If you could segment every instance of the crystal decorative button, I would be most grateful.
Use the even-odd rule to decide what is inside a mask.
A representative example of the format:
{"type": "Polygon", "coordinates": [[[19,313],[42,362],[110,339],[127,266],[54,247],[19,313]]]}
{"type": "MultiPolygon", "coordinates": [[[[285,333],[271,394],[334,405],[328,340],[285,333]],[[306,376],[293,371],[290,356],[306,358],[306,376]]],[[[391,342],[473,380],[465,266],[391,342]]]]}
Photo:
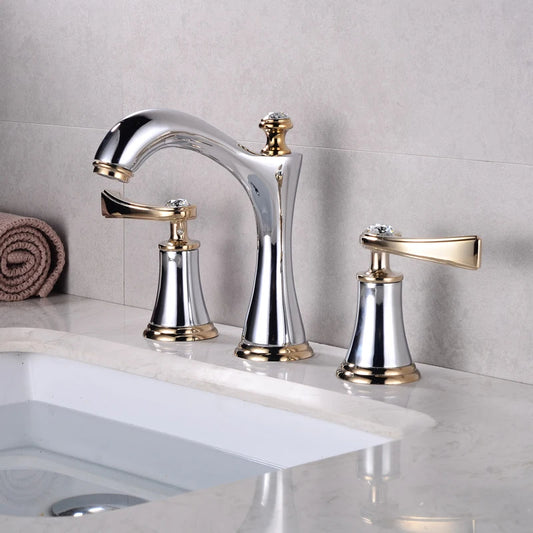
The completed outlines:
{"type": "Polygon", "coordinates": [[[290,118],[286,113],[280,112],[270,112],[265,118],[265,120],[285,120],[290,118]]]}
{"type": "Polygon", "coordinates": [[[191,206],[188,200],[179,198],[177,199],[172,199],[167,201],[165,205],[167,207],[178,208],[191,206]]]}
{"type": "Polygon", "coordinates": [[[380,224],[375,224],[367,227],[365,233],[373,235],[382,236],[386,237],[399,236],[399,235],[390,225],[380,224]]]}

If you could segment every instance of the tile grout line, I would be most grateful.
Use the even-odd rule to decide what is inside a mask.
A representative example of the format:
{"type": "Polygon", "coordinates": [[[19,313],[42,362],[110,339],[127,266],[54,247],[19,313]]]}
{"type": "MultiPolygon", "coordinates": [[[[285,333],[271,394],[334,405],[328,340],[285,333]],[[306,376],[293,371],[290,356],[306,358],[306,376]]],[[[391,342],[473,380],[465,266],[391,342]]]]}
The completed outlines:
{"type": "MultiPolygon", "coordinates": [[[[334,147],[308,145],[291,143],[292,148],[307,149],[326,150],[350,153],[361,153],[390,155],[408,157],[414,157],[455,161],[519,166],[526,167],[533,167],[533,163],[484,159],[470,158],[464,158],[448,156],[443,156],[431,154],[425,154],[406,152],[398,152],[385,150],[357,149],[334,147]]],[[[74,129],[105,132],[109,130],[103,128],[44,123],[4,120],[0,119],[0,124],[18,124],[36,126],[52,127],[74,129]]],[[[238,142],[244,144],[252,144],[262,145],[262,141],[252,140],[239,140],[238,142]]]]}

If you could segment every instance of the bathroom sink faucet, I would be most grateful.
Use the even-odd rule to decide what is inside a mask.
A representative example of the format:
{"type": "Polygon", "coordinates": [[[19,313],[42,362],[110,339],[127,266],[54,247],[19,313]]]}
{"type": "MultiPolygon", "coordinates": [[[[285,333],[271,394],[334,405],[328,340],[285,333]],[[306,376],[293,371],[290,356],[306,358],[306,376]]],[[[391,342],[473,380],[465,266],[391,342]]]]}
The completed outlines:
{"type": "Polygon", "coordinates": [[[162,148],[173,147],[195,151],[217,162],[232,174],[245,189],[252,203],[257,223],[258,247],[255,281],[241,340],[235,351],[236,355],[243,358],[262,361],[286,361],[309,358],[313,352],[307,341],[299,309],[293,280],[291,239],[294,205],[302,159],[301,154],[291,152],[285,142],[285,133],[293,126],[290,118],[282,113],[271,113],[261,120],[259,125],[267,134],[267,143],[260,153],[255,153],[242,146],[230,137],[202,120],[182,112],[160,109],[153,109],[134,113],[121,120],[107,133],[95,155],[94,172],[127,183],[147,158],[162,148]]]}

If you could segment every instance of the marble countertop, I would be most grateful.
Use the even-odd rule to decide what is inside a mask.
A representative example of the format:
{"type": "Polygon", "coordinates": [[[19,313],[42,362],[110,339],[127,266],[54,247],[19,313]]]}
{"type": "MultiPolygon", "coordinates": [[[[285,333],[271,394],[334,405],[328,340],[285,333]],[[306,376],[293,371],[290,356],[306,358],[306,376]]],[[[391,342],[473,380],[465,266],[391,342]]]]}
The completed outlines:
{"type": "Polygon", "coordinates": [[[396,439],[384,445],[213,488],[196,491],[118,511],[76,519],[34,518],[0,516],[0,531],[21,532],[168,531],[207,532],[271,532],[282,533],[339,531],[524,532],[533,531],[533,386],[420,364],[421,381],[403,386],[355,386],[336,379],[335,370],[345,354],[343,349],[313,344],[316,355],[309,360],[291,363],[252,363],[232,357],[232,348],[239,339],[240,329],[221,325],[219,339],[173,346],[171,351],[159,352],[141,336],[150,311],[66,295],[54,295],[48,298],[0,304],[0,351],[41,351],[171,382],[187,384],[187,376],[201,376],[206,388],[276,407],[288,401],[291,409],[396,439]],[[212,364],[219,368],[215,379],[212,364]]]}

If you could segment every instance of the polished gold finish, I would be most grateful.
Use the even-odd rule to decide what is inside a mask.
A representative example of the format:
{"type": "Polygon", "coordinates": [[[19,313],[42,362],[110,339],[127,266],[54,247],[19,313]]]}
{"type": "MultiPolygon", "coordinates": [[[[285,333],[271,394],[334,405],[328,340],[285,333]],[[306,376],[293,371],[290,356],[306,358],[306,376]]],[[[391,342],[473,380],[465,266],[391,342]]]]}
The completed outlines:
{"type": "Polygon", "coordinates": [[[200,247],[199,241],[189,240],[187,229],[187,224],[186,220],[179,220],[170,222],[170,236],[169,240],[159,244],[159,249],[166,252],[180,252],[194,250],[200,247]]]}
{"type": "Polygon", "coordinates": [[[243,340],[237,347],[234,353],[238,357],[254,361],[265,361],[282,362],[306,359],[312,356],[314,352],[307,342],[296,345],[290,345],[282,347],[258,346],[252,345],[243,340]]]}
{"type": "Polygon", "coordinates": [[[355,383],[366,384],[382,384],[389,385],[411,383],[420,379],[420,374],[414,363],[406,366],[394,368],[367,368],[359,367],[352,363],[343,362],[337,370],[336,375],[341,379],[355,383]]]}
{"type": "Polygon", "coordinates": [[[397,273],[390,270],[389,259],[389,253],[377,252],[372,251],[371,256],[371,264],[369,270],[362,273],[357,273],[358,280],[367,283],[395,283],[403,280],[403,276],[401,273],[397,273]]]}
{"type": "Polygon", "coordinates": [[[200,242],[189,239],[187,231],[187,221],[196,218],[197,213],[196,206],[191,205],[173,206],[153,206],[130,201],[114,195],[105,189],[101,194],[101,207],[103,216],[107,218],[126,218],[161,221],[170,221],[170,236],[169,240],[159,244],[160,250],[173,252],[194,250],[200,248],[200,242]]]}
{"type": "Polygon", "coordinates": [[[264,117],[260,122],[259,127],[264,130],[267,137],[267,143],[261,151],[262,154],[270,156],[280,156],[290,154],[291,151],[286,144],[285,137],[287,131],[293,127],[291,119],[285,115],[272,113],[264,117]]]}
{"type": "Polygon", "coordinates": [[[175,222],[195,219],[197,213],[194,205],[176,207],[168,206],[153,206],[130,201],[113,194],[109,191],[105,190],[101,194],[101,201],[102,215],[107,218],[129,218],[160,221],[165,221],[175,222]]]}
{"type": "Polygon", "coordinates": [[[93,161],[93,172],[94,172],[105,177],[117,179],[125,183],[127,183],[133,175],[131,171],[121,166],[109,163],[105,163],[98,160],[93,161]]]}
{"type": "Polygon", "coordinates": [[[175,226],[178,224],[174,223],[171,223],[171,236],[169,240],[164,242],[159,243],[159,250],[167,252],[181,252],[195,250],[200,247],[200,242],[198,241],[188,239],[187,230],[186,226],[182,231],[184,232],[176,235],[175,226]],[[173,238],[175,234],[177,238],[173,238]]]}
{"type": "Polygon", "coordinates": [[[194,341],[211,339],[217,336],[218,332],[215,326],[210,322],[206,324],[193,326],[182,326],[174,328],[155,325],[154,323],[149,323],[143,333],[144,337],[152,340],[173,342],[178,341],[194,341]]]}
{"type": "Polygon", "coordinates": [[[382,236],[369,233],[362,233],[360,240],[362,245],[374,252],[387,253],[430,261],[457,267],[474,270],[480,268],[481,258],[481,239],[476,236],[464,236],[434,239],[409,239],[393,236],[382,236]]]}

